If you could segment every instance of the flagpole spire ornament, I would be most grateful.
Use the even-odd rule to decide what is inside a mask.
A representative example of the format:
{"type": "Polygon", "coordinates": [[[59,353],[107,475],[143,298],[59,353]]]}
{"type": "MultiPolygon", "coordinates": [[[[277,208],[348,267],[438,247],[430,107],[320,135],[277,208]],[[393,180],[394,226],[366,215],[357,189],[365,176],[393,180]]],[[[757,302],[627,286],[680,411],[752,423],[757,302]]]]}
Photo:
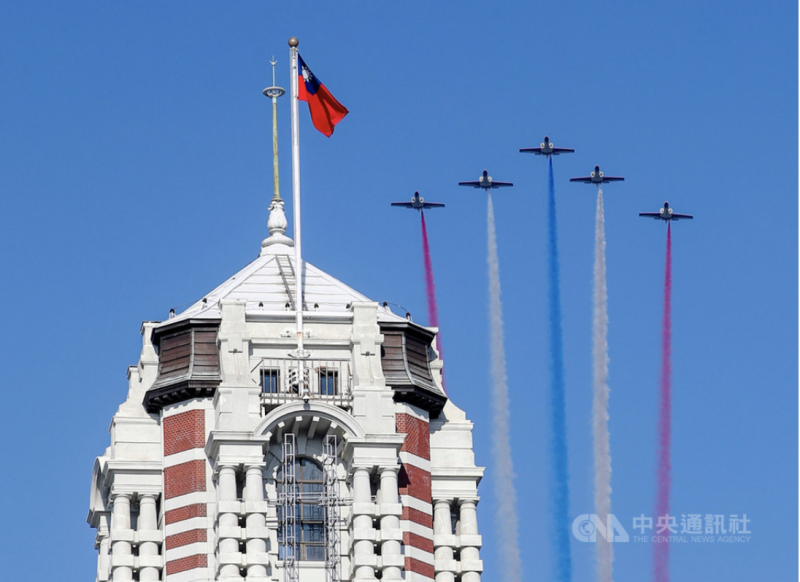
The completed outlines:
{"type": "Polygon", "coordinates": [[[271,99],[272,103],[273,121],[272,127],[273,129],[273,163],[274,185],[274,191],[273,200],[281,200],[279,187],[278,144],[277,115],[277,99],[286,93],[283,88],[276,86],[275,79],[275,66],[277,63],[274,58],[271,60],[273,81],[272,86],[268,87],[263,90],[263,94],[271,99]]]}
{"type": "Polygon", "coordinates": [[[273,81],[272,86],[265,88],[262,93],[272,100],[272,137],[273,159],[273,176],[274,192],[270,204],[267,224],[270,236],[262,241],[262,253],[270,246],[276,244],[293,245],[292,240],[284,234],[288,224],[284,211],[284,202],[280,195],[279,180],[278,145],[277,104],[277,98],[285,94],[284,88],[276,86],[275,79],[275,66],[277,62],[273,57],[271,61],[273,81]]]}

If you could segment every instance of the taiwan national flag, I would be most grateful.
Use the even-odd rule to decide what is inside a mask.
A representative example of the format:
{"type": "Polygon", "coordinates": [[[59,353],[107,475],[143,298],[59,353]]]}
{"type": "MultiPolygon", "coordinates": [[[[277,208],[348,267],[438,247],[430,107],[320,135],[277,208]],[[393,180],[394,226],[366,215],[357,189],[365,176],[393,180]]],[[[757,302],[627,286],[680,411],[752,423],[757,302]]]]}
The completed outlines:
{"type": "Polygon", "coordinates": [[[308,103],[312,121],[316,129],[328,137],[333,134],[334,126],[347,115],[348,110],[335,99],[327,89],[313,74],[298,53],[299,76],[298,83],[299,90],[298,98],[308,103]]]}

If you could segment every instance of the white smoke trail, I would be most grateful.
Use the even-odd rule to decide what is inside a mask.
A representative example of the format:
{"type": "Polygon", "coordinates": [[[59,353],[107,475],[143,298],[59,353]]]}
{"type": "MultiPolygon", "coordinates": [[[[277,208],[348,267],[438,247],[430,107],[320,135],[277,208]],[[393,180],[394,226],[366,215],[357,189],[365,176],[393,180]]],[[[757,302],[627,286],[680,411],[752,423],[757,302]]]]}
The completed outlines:
{"type": "Polygon", "coordinates": [[[493,429],[492,435],[493,455],[495,463],[494,478],[495,493],[498,505],[495,519],[501,566],[503,573],[502,579],[508,582],[519,582],[521,578],[521,565],[518,541],[517,498],[513,481],[514,477],[510,443],[510,419],[503,328],[495,222],[491,191],[489,191],[487,216],[488,226],[489,317],[490,321],[490,337],[492,393],[493,429]]]}
{"type": "MultiPolygon", "coordinates": [[[[611,511],[611,464],[608,422],[608,402],[609,398],[608,375],[608,343],[607,339],[608,323],[606,273],[603,194],[601,186],[598,190],[596,218],[594,278],[593,341],[593,387],[594,393],[593,410],[594,463],[595,467],[595,512],[601,524],[608,525],[608,517],[611,511]]],[[[613,546],[601,535],[597,535],[597,552],[598,582],[612,582],[613,546]]],[[[608,536],[612,535],[609,527],[608,536]]]]}

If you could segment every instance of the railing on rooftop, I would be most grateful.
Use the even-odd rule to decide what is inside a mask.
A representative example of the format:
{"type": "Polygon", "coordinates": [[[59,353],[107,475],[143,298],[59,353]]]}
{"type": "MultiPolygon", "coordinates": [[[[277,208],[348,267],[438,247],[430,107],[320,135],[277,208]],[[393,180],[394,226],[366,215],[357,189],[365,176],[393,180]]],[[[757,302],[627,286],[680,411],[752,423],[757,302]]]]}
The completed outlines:
{"type": "Polygon", "coordinates": [[[352,377],[349,359],[304,359],[300,360],[292,358],[263,358],[257,367],[259,381],[262,389],[261,398],[263,412],[265,413],[279,405],[300,400],[321,401],[347,409],[352,407],[352,377]]]}

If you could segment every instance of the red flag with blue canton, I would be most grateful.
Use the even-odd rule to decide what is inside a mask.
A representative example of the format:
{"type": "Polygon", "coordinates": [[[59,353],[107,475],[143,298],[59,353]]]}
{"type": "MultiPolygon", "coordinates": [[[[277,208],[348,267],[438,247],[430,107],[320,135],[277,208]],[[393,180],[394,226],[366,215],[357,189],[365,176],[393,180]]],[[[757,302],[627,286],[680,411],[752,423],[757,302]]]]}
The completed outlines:
{"type": "Polygon", "coordinates": [[[298,83],[298,98],[308,103],[312,121],[316,129],[328,137],[333,134],[334,126],[347,115],[348,110],[336,100],[323,84],[312,73],[298,53],[299,76],[298,83]]]}

